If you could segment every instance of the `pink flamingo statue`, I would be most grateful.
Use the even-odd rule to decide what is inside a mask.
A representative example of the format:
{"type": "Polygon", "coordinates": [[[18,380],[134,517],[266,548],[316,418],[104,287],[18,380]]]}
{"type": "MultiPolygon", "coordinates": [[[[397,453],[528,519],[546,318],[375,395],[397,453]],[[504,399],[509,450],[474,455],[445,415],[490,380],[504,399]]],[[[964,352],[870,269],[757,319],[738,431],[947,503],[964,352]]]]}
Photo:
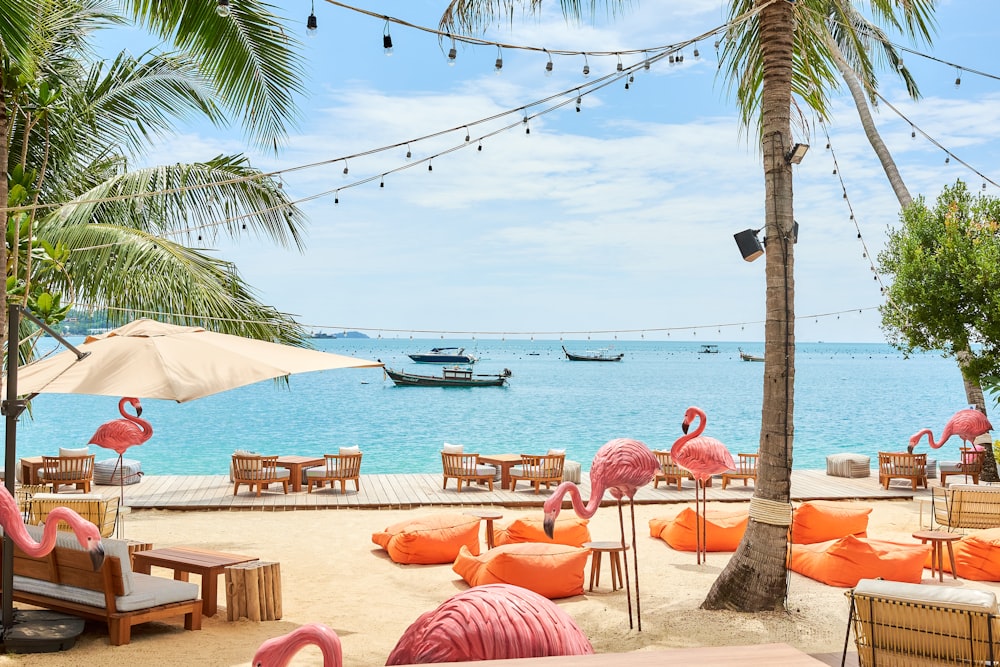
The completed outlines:
{"type": "Polygon", "coordinates": [[[124,419],[113,420],[100,425],[88,443],[117,451],[119,456],[115,470],[119,472],[121,504],[124,504],[124,480],[123,455],[128,448],[143,444],[153,436],[153,428],[149,422],[140,418],[142,411],[142,406],[138,398],[130,397],[125,397],[119,400],[118,409],[124,419]],[[130,404],[136,411],[136,416],[131,415],[125,411],[125,403],[130,404]]]}
{"type": "Polygon", "coordinates": [[[262,643],[254,655],[252,663],[252,667],[286,667],[297,652],[307,645],[317,645],[323,654],[323,667],[343,667],[341,643],[337,634],[327,626],[317,623],[308,623],[285,635],[269,639],[262,643]]]}
{"type": "Polygon", "coordinates": [[[927,428],[922,429],[910,437],[907,451],[912,453],[921,438],[926,434],[931,448],[941,448],[952,435],[956,435],[970,446],[974,447],[974,440],[979,436],[992,430],[992,426],[985,414],[975,409],[968,408],[957,411],[946,423],[939,442],[935,442],[931,429],[927,428]]]}
{"type": "Polygon", "coordinates": [[[57,507],[49,511],[40,542],[36,542],[26,529],[21,511],[16,501],[5,486],[0,493],[0,525],[16,546],[29,556],[37,558],[48,554],[55,548],[58,522],[64,521],[71,527],[81,547],[89,554],[94,570],[99,570],[104,561],[104,551],[100,533],[96,526],[82,518],[78,513],[67,507],[57,507]]]}
{"type": "Polygon", "coordinates": [[[497,660],[502,659],[593,654],[592,644],[569,615],[550,600],[530,590],[507,584],[489,584],[471,588],[452,596],[434,610],[423,614],[407,628],[388,657],[386,665],[422,664],[497,660]]]}
{"type": "Polygon", "coordinates": [[[682,424],[682,430],[685,435],[675,441],[671,449],[671,457],[673,461],[690,472],[695,479],[695,506],[696,558],[698,564],[702,564],[704,558],[707,563],[707,536],[706,532],[707,496],[706,482],[715,474],[734,469],[735,463],[731,454],[721,442],[713,438],[701,435],[705,428],[707,420],[705,412],[700,408],[692,406],[687,409],[682,424]],[[695,417],[699,417],[699,424],[695,431],[688,434],[689,427],[695,417]],[[703,513],[699,514],[699,487],[701,491],[703,513]]]}
{"type": "MultiPolygon", "coordinates": [[[[649,484],[660,468],[657,458],[645,444],[636,440],[619,438],[609,441],[598,450],[591,464],[590,473],[591,490],[588,502],[584,505],[577,485],[572,482],[564,482],[557,487],[552,495],[543,505],[544,516],[543,527],[549,538],[553,536],[555,521],[561,509],[564,496],[569,493],[575,513],[581,518],[592,518],[599,507],[606,489],[617,500],[620,526],[622,548],[626,547],[622,505],[622,498],[627,496],[630,504],[632,529],[632,547],[635,573],[636,613],[639,631],[641,631],[641,618],[635,524],[633,498],[639,487],[649,484]]],[[[626,555],[624,569],[630,630],[633,626],[628,560],[626,555]]]]}

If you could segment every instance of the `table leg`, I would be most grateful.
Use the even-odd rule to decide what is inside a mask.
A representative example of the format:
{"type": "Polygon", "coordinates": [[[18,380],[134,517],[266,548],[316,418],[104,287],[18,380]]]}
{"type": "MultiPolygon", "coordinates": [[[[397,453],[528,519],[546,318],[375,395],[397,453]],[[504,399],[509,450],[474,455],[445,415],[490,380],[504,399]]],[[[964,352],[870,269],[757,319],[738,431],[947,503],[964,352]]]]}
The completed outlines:
{"type": "Polygon", "coordinates": [[[486,543],[488,549],[493,549],[495,545],[494,542],[493,519],[486,519],[486,543]]]}
{"type": "Polygon", "coordinates": [[[953,575],[953,579],[957,579],[957,572],[955,559],[951,541],[947,541],[947,546],[949,558],[951,569],[953,575]]]}
{"type": "Polygon", "coordinates": [[[593,551],[592,556],[591,569],[590,586],[589,590],[593,592],[595,586],[599,586],[601,559],[601,551],[593,551]]]}
{"type": "Polygon", "coordinates": [[[620,555],[618,551],[611,552],[612,591],[618,590],[618,589],[623,587],[623,581],[622,576],[620,555]]]}
{"type": "Polygon", "coordinates": [[[174,580],[181,581],[185,581],[185,582],[189,581],[189,573],[185,571],[175,569],[173,576],[174,580]]]}
{"type": "Polygon", "coordinates": [[[218,577],[222,572],[211,571],[202,575],[202,587],[203,607],[202,612],[203,616],[214,616],[217,611],[217,589],[218,577]]]}
{"type": "MultiPolygon", "coordinates": [[[[941,545],[939,541],[933,541],[932,552],[932,558],[936,564],[939,582],[943,582],[943,553],[941,545]]],[[[933,574],[933,568],[932,570],[932,576],[933,574]]]]}

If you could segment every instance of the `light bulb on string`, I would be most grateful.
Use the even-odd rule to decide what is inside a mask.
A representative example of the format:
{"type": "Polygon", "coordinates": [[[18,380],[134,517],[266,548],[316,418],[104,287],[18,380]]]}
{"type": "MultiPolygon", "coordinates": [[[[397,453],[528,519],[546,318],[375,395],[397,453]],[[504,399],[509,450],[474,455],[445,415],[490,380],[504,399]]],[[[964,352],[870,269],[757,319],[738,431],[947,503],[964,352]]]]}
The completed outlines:
{"type": "Polygon", "coordinates": [[[551,54],[549,54],[547,50],[544,50],[548,58],[544,70],[545,76],[547,77],[551,76],[553,69],[553,62],[551,58],[551,54]]]}
{"type": "Polygon", "coordinates": [[[523,118],[522,122],[525,128],[525,134],[531,135],[530,134],[530,132],[529,119],[526,113],[523,118]]]}
{"type": "Polygon", "coordinates": [[[499,75],[501,72],[503,67],[502,50],[498,44],[498,54],[497,58],[495,62],[495,73],[499,75]]]}
{"type": "Polygon", "coordinates": [[[447,57],[447,64],[450,66],[454,66],[456,62],[457,56],[456,43],[453,37],[451,39],[451,46],[448,52],[447,57]]]}
{"type": "Polygon", "coordinates": [[[616,71],[618,72],[622,72],[623,70],[623,65],[620,54],[618,54],[617,58],[618,58],[616,67],[616,71]]]}
{"type": "Polygon", "coordinates": [[[217,15],[221,17],[229,17],[231,14],[231,8],[229,0],[218,0],[216,10],[217,15]]]}
{"type": "Polygon", "coordinates": [[[585,63],[582,70],[583,77],[588,77],[590,74],[590,68],[586,53],[584,53],[585,63]]]}
{"type": "Polygon", "coordinates": [[[481,139],[478,144],[477,151],[481,152],[483,149],[481,139]]]}
{"type": "Polygon", "coordinates": [[[915,139],[916,137],[916,133],[914,128],[912,131],[911,129],[911,139],[915,139]]]}
{"type": "Polygon", "coordinates": [[[348,176],[349,172],[349,168],[346,159],[344,161],[345,165],[343,169],[342,173],[345,178],[348,176]]]}
{"type": "Polygon", "coordinates": [[[409,160],[412,156],[412,152],[410,148],[410,144],[408,142],[407,147],[407,151],[405,157],[409,160]]]}
{"type": "Polygon", "coordinates": [[[643,65],[644,70],[649,70],[651,66],[651,62],[650,61],[648,52],[644,51],[645,57],[646,55],[643,65]]]}
{"type": "Polygon", "coordinates": [[[428,163],[428,170],[429,172],[433,170],[433,168],[431,160],[429,158],[428,163]]]}
{"type": "Polygon", "coordinates": [[[668,58],[668,63],[669,65],[673,65],[675,62],[675,56],[672,54],[670,54],[668,58]]]}
{"type": "Polygon", "coordinates": [[[581,112],[582,96],[578,94],[578,95],[575,101],[575,108],[577,112],[581,112]]]}
{"type": "Polygon", "coordinates": [[[956,75],[955,84],[954,84],[956,89],[959,89],[961,85],[961,70],[958,68],[956,68],[956,75]]]}
{"type": "Polygon", "coordinates": [[[466,128],[465,142],[469,142],[471,140],[471,136],[469,132],[467,125],[466,128]]]}
{"type": "Polygon", "coordinates": [[[698,48],[696,44],[693,50],[693,55],[696,59],[700,58],[700,53],[698,48]]]}
{"type": "Polygon", "coordinates": [[[383,49],[384,55],[389,56],[393,56],[393,44],[390,32],[389,31],[389,21],[387,20],[385,24],[384,32],[383,37],[383,49]]]}
{"type": "Polygon", "coordinates": [[[339,204],[339,189],[335,191],[335,197],[334,202],[335,204],[339,204]]]}
{"type": "Polygon", "coordinates": [[[949,164],[950,162],[950,155],[947,155],[945,159],[945,164],[949,164]]]}
{"type": "Polygon", "coordinates": [[[837,169],[838,168],[834,167],[832,172],[834,176],[835,175],[837,174],[837,169]]]}
{"type": "Polygon", "coordinates": [[[380,188],[384,188],[384,173],[380,178],[380,188]]]}
{"type": "Polygon", "coordinates": [[[310,14],[307,18],[307,24],[306,22],[307,32],[307,37],[311,38],[316,36],[318,27],[318,23],[314,11],[314,1],[311,6],[311,10],[310,14]]]}

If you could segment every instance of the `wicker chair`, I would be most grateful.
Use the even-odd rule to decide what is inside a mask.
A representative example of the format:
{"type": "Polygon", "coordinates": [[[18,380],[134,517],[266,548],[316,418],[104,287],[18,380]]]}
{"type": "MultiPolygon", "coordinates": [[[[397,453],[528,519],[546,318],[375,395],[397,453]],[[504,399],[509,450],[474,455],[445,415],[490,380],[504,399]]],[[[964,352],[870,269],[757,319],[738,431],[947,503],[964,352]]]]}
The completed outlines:
{"type": "Polygon", "coordinates": [[[334,487],[334,483],[339,481],[341,493],[346,493],[346,481],[353,481],[357,492],[360,492],[360,469],[362,457],[362,453],[353,454],[324,454],[325,466],[313,468],[306,470],[307,492],[311,493],[314,485],[318,488],[323,488],[326,482],[330,482],[332,490],[334,487]]]}
{"type": "Polygon", "coordinates": [[[739,453],[736,463],[738,465],[734,471],[727,471],[721,475],[722,489],[726,489],[728,482],[733,480],[742,479],[745,487],[748,481],[753,481],[756,485],[758,453],[739,453]]]}
{"type": "Polygon", "coordinates": [[[962,475],[967,482],[971,477],[972,484],[978,484],[980,475],[983,467],[985,456],[985,450],[966,447],[961,447],[960,461],[953,463],[941,463],[939,466],[941,486],[945,486],[947,477],[955,475],[962,475]]]}
{"type": "MultiPolygon", "coordinates": [[[[66,495],[42,493],[35,493],[28,502],[27,517],[26,523],[30,525],[41,525],[47,521],[49,513],[57,507],[67,507],[73,510],[83,518],[98,527],[102,537],[111,537],[114,533],[119,512],[119,497],[106,498],[96,494],[86,494],[66,495]]],[[[67,531],[72,530],[65,521],[60,521],[56,530],[67,531]]]]}
{"type": "Polygon", "coordinates": [[[77,456],[43,456],[42,467],[39,471],[40,480],[52,488],[52,493],[58,492],[60,486],[70,485],[89,494],[93,476],[95,454],[77,456]]]}
{"type": "Polygon", "coordinates": [[[452,478],[456,479],[458,492],[461,492],[463,483],[477,482],[481,484],[488,483],[490,491],[493,491],[493,481],[497,471],[492,466],[478,464],[478,453],[450,453],[442,452],[443,482],[443,489],[447,489],[447,479],[452,478]]]}
{"type": "Polygon", "coordinates": [[[256,490],[256,496],[261,496],[261,489],[267,489],[271,483],[282,483],[283,491],[287,495],[290,472],[286,469],[279,469],[276,463],[278,456],[269,456],[232,454],[234,490],[235,497],[241,485],[247,485],[252,490],[256,490]]]}
{"type": "Polygon", "coordinates": [[[535,494],[539,494],[542,483],[548,490],[553,483],[557,485],[562,482],[563,470],[565,459],[565,453],[560,454],[532,455],[521,454],[522,463],[512,467],[510,471],[511,491],[515,490],[517,480],[527,481],[533,484],[535,494]]]}
{"type": "Polygon", "coordinates": [[[664,481],[668,485],[676,482],[678,491],[682,489],[682,483],[684,478],[691,478],[690,472],[673,462],[670,451],[654,450],[654,454],[660,463],[660,470],[656,474],[654,481],[654,488],[657,488],[660,481],[664,481]]]}
{"type": "Polygon", "coordinates": [[[904,479],[909,480],[914,491],[919,484],[927,489],[926,461],[927,457],[926,453],[916,454],[901,452],[878,452],[879,468],[879,482],[887,490],[892,479],[904,479]]]}

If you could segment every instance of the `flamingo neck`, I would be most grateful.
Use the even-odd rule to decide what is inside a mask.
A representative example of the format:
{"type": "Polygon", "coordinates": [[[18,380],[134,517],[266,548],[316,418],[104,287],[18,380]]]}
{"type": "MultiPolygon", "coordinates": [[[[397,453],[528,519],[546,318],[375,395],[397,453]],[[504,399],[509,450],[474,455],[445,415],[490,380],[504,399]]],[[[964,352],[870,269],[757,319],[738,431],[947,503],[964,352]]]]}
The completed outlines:
{"type": "Polygon", "coordinates": [[[122,398],[119,403],[119,410],[123,417],[129,421],[136,424],[143,431],[143,442],[151,438],[153,433],[153,429],[151,423],[143,419],[136,415],[132,415],[125,411],[125,404],[128,402],[126,398],[122,398]]]}
{"type": "Polygon", "coordinates": [[[697,428],[676,440],[671,449],[671,456],[674,460],[679,455],[681,451],[688,442],[702,434],[706,425],[706,414],[699,408],[692,408],[692,410],[698,418],[698,423],[697,428]]]}
{"type": "MultiPolygon", "coordinates": [[[[289,636],[274,641],[280,642],[274,647],[276,651],[272,658],[274,667],[288,667],[293,656],[306,646],[314,645],[319,648],[323,656],[323,667],[342,667],[342,651],[339,639],[331,630],[323,631],[308,625],[300,628],[289,636]]],[[[265,664],[256,660],[254,664],[265,664]]]]}
{"type": "Polygon", "coordinates": [[[595,481],[591,476],[591,483],[590,496],[588,502],[584,504],[581,494],[577,485],[572,482],[563,482],[555,491],[553,497],[559,498],[560,505],[565,495],[569,495],[572,503],[574,512],[581,518],[588,519],[592,518],[596,513],[599,507],[604,494],[605,488],[602,481],[595,481]]]}
{"type": "Polygon", "coordinates": [[[26,528],[16,503],[7,490],[0,492],[0,512],[2,516],[0,520],[6,534],[10,536],[15,545],[30,557],[39,557],[48,554],[55,546],[57,534],[57,526],[60,520],[65,520],[75,527],[70,509],[62,507],[54,508],[49,514],[44,526],[42,539],[39,543],[30,535],[26,528]]]}

